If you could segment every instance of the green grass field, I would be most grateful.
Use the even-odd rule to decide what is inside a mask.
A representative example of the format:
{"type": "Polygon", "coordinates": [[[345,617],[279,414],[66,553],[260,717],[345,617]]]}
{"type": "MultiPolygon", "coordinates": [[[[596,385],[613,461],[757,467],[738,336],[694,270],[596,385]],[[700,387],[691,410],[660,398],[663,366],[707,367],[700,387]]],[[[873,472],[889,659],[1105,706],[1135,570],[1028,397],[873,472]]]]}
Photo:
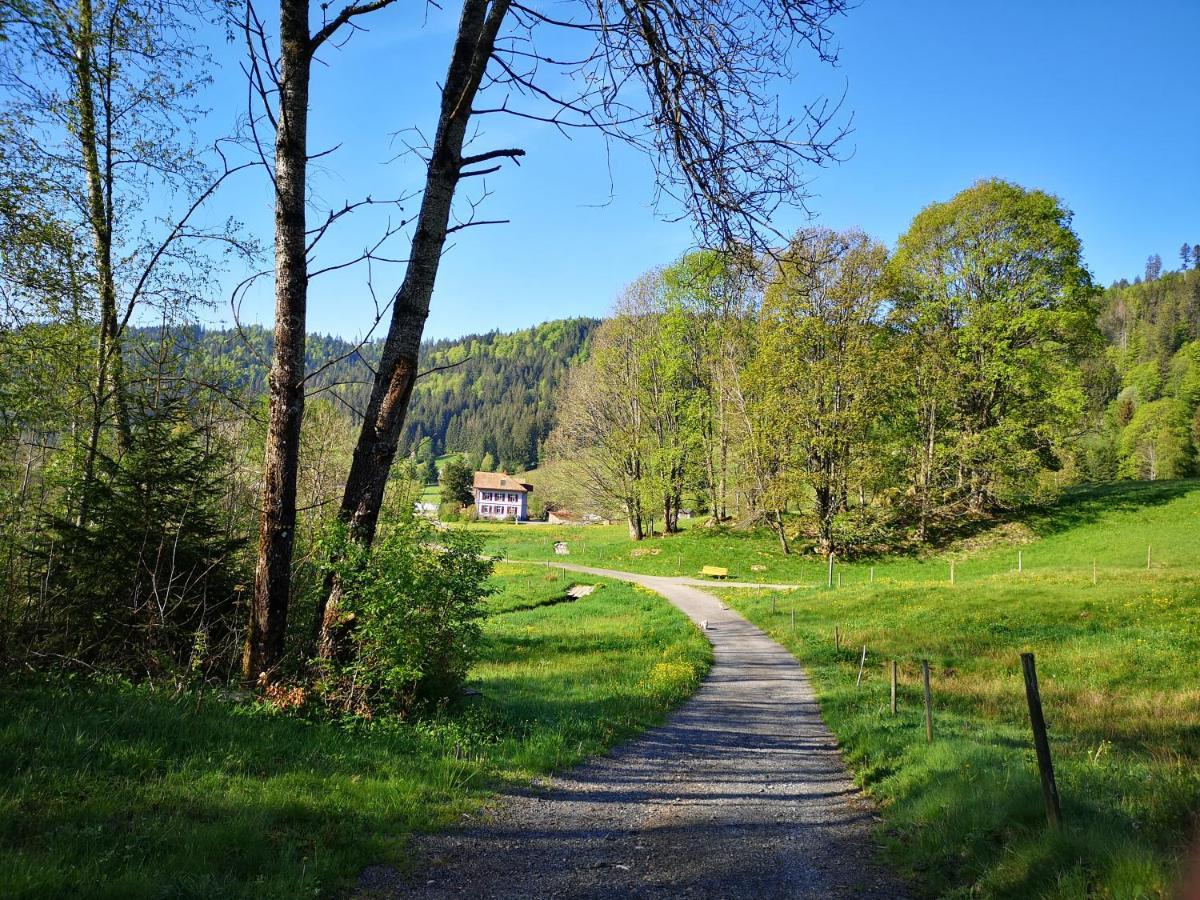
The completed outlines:
{"type": "Polygon", "coordinates": [[[500,566],[485,628],[486,647],[471,684],[482,693],[463,714],[429,722],[374,721],[345,725],[308,721],[202,695],[67,680],[0,684],[0,897],[199,897],[288,898],[326,896],[350,885],[363,864],[387,860],[403,863],[406,835],[446,825],[487,799],[495,787],[578,762],[647,727],[692,692],[711,660],[708,644],[695,628],[666,602],[624,584],[610,583],[578,602],[558,603],[567,584],[537,568],[500,566]]]}
{"type": "MultiPolygon", "coordinates": [[[[1072,572],[1090,579],[1094,560],[1100,576],[1144,570],[1150,545],[1154,572],[1200,572],[1200,500],[1200,480],[1165,482],[1127,482],[1067,491],[1057,505],[925,554],[867,558],[834,564],[844,587],[870,582],[871,578],[901,582],[948,580],[952,560],[958,584],[980,582],[1016,569],[1018,549],[1026,572],[1072,572]]],[[[540,524],[479,524],[472,526],[486,533],[491,550],[512,559],[565,561],[658,575],[697,575],[703,565],[725,566],[731,579],[823,586],[827,583],[827,559],[804,553],[783,554],[770,532],[692,526],[675,535],[659,535],[638,543],[630,542],[625,526],[555,526],[540,524]],[[567,541],[569,558],[555,557],[554,542],[567,541]]]]}
{"type": "Polygon", "coordinates": [[[795,653],[814,681],[825,715],[859,781],[882,804],[883,836],[891,861],[930,897],[1170,897],[1180,854],[1200,823],[1200,679],[1200,481],[1120,484],[1070,491],[1056,507],[924,557],[890,557],[836,566],[842,587],[828,590],[825,560],[783,557],[770,536],[694,530],[632,546],[621,528],[491,527],[493,546],[525,558],[549,558],[549,541],[568,539],[572,561],[659,574],[693,574],[705,563],[729,566],[731,577],[805,584],[789,593],[724,589],[721,596],[795,653]],[[1066,823],[1061,835],[1046,830],[1019,658],[1024,651],[1035,652],[1066,823]],[[925,743],[918,664],[923,657],[931,661],[935,714],[935,743],[925,743]],[[900,712],[890,716],[886,663],[900,661],[900,712]],[[863,644],[869,653],[862,688],[854,686],[863,644]],[[840,653],[833,648],[835,625],[843,638],[840,653]]]}
{"type": "Polygon", "coordinates": [[[1132,485],[1080,492],[1032,527],[1045,537],[1022,547],[1026,570],[1017,575],[1011,546],[960,558],[953,586],[932,562],[878,565],[875,584],[863,583],[859,566],[841,589],[791,592],[725,591],[728,602],[794,652],[815,682],[825,718],[839,738],[857,778],[883,805],[888,853],[895,864],[933,897],[1170,897],[1180,855],[1200,825],[1200,691],[1195,664],[1200,652],[1200,485],[1193,483],[1160,486],[1132,485]],[[1066,826],[1056,835],[1046,827],[1018,656],[1035,652],[1066,826]],[[936,741],[925,743],[919,660],[931,660],[936,741]],[[890,716],[887,663],[900,661],[900,710],[890,716]],[[854,685],[863,644],[869,655],[861,689],[854,685]],[[835,625],[843,638],[840,653],[832,644],[835,625]],[[1146,570],[1146,545],[1152,545],[1152,569],[1146,570]],[[1093,585],[1091,559],[1099,561],[1093,585]]]}

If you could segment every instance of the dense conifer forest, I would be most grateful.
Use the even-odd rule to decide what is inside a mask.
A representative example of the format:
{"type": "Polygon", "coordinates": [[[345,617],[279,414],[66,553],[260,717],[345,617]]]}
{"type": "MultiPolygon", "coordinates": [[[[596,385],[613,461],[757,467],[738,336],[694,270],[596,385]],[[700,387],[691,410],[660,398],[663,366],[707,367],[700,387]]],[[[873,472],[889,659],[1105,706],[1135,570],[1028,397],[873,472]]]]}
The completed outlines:
{"type": "MultiPolygon", "coordinates": [[[[481,466],[517,471],[535,466],[543,443],[553,425],[556,392],[568,367],[586,354],[590,335],[599,320],[579,318],[548,322],[512,333],[490,332],[423,343],[418,364],[422,374],[415,387],[399,450],[403,457],[420,450],[423,457],[451,452],[465,453],[481,466]]],[[[358,421],[368,402],[372,374],[382,348],[377,340],[359,344],[337,336],[311,334],[306,342],[306,371],[312,374],[310,396],[327,398],[350,419],[358,421]]],[[[272,334],[258,325],[237,329],[207,330],[197,326],[177,332],[179,350],[204,358],[209,369],[218,372],[224,385],[255,398],[265,395],[272,334]]]]}

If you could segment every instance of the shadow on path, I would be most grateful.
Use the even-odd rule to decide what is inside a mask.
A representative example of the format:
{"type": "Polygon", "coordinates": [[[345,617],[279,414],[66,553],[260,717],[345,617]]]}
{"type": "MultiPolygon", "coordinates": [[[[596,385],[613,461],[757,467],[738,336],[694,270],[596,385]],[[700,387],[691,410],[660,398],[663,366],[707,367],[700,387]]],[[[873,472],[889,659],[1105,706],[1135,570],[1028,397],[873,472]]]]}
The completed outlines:
{"type": "Polygon", "coordinates": [[[406,877],[385,866],[368,869],[360,878],[359,897],[734,897],[893,898],[906,896],[901,882],[879,863],[871,832],[876,821],[872,807],[854,788],[801,667],[785,649],[688,579],[647,576],[560,563],[563,569],[633,582],[657,591],[698,623],[707,621],[715,662],[701,688],[663,725],[584,765],[524,790],[509,791],[495,808],[470,825],[417,839],[414,871],[406,877]]]}

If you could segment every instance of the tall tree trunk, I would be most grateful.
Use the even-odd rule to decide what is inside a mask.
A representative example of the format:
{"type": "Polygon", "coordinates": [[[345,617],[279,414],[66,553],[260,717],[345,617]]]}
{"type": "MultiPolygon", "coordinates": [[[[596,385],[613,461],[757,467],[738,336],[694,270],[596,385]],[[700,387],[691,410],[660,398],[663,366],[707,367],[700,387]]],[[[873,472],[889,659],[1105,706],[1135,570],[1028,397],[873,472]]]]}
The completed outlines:
{"type": "Polygon", "coordinates": [[[255,588],[241,675],[249,682],[272,677],[283,655],[289,603],[296,514],[296,490],[304,396],[307,285],[305,185],[307,158],[307,118],[311,60],[308,0],[280,0],[279,110],[275,154],[275,340],[269,380],[269,408],[265,452],[262,509],[255,578],[255,588]]]}
{"type": "MultiPolygon", "coordinates": [[[[341,518],[348,524],[352,539],[369,546],[374,538],[388,477],[396,453],[417,371],[418,352],[447,233],[453,198],[464,166],[485,160],[476,157],[463,159],[462,150],[473,103],[494,47],[495,38],[510,6],[507,0],[465,0],[442,96],[441,108],[405,276],[394,297],[392,317],[358,441],[355,448],[340,511],[341,518]]],[[[331,576],[317,614],[320,635],[317,652],[326,659],[335,655],[342,593],[340,581],[331,576]]],[[[522,155],[522,151],[502,151],[481,155],[489,159],[522,155]]]]}
{"type": "Polygon", "coordinates": [[[932,500],[934,455],[936,446],[936,405],[931,403],[925,406],[926,413],[925,430],[919,473],[919,511],[918,540],[922,542],[927,539],[932,500]]]}
{"type": "Polygon", "coordinates": [[[94,476],[100,436],[108,400],[112,399],[117,426],[118,445],[123,452],[129,449],[130,429],[128,407],[124,392],[122,359],[119,341],[115,283],[112,258],[113,230],[111,140],[106,146],[105,166],[101,166],[96,112],[95,29],[92,0],[78,0],[77,12],[78,20],[74,39],[75,61],[75,93],[79,123],[79,141],[87,187],[87,220],[92,236],[99,304],[100,322],[97,349],[94,404],[84,459],[84,487],[78,521],[86,522],[88,489],[94,476]]]}

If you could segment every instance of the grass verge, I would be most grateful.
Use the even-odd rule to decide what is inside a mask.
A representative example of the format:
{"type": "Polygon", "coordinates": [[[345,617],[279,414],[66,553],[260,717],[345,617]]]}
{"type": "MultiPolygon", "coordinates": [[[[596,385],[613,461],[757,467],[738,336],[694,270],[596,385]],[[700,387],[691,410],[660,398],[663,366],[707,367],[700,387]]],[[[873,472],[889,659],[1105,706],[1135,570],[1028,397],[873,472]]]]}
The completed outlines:
{"type": "Polygon", "coordinates": [[[1193,665],[1200,652],[1200,577],[1179,571],[1111,574],[1094,585],[1071,570],[1035,574],[997,574],[970,584],[887,583],[816,592],[724,591],[729,603],[787,647],[804,663],[817,691],[825,719],[837,736],[857,780],[879,800],[885,817],[884,839],[892,862],[930,897],[1170,897],[1181,853],[1194,833],[1200,801],[1200,696],[1193,665]],[[1023,651],[1035,652],[1066,827],[1057,835],[1046,828],[1019,659],[1023,651]],[[920,659],[931,660],[935,740],[926,744],[919,670],[920,659]],[[900,661],[899,713],[890,715],[888,662],[900,661]],[[862,645],[869,649],[862,687],[855,686],[862,645]],[[833,645],[834,626],[842,639],[840,652],[833,645]]]}
{"type": "Polygon", "coordinates": [[[709,644],[683,616],[662,599],[610,582],[582,601],[558,603],[566,584],[532,567],[499,566],[485,630],[485,651],[471,678],[481,696],[456,715],[429,721],[313,722],[272,713],[262,706],[219,701],[214,693],[174,695],[161,689],[69,679],[0,683],[0,896],[11,897],[214,898],[286,898],[326,896],[346,887],[365,863],[402,860],[408,834],[447,825],[491,796],[496,787],[578,762],[661,720],[666,711],[691,694],[710,662],[709,644]]]}

